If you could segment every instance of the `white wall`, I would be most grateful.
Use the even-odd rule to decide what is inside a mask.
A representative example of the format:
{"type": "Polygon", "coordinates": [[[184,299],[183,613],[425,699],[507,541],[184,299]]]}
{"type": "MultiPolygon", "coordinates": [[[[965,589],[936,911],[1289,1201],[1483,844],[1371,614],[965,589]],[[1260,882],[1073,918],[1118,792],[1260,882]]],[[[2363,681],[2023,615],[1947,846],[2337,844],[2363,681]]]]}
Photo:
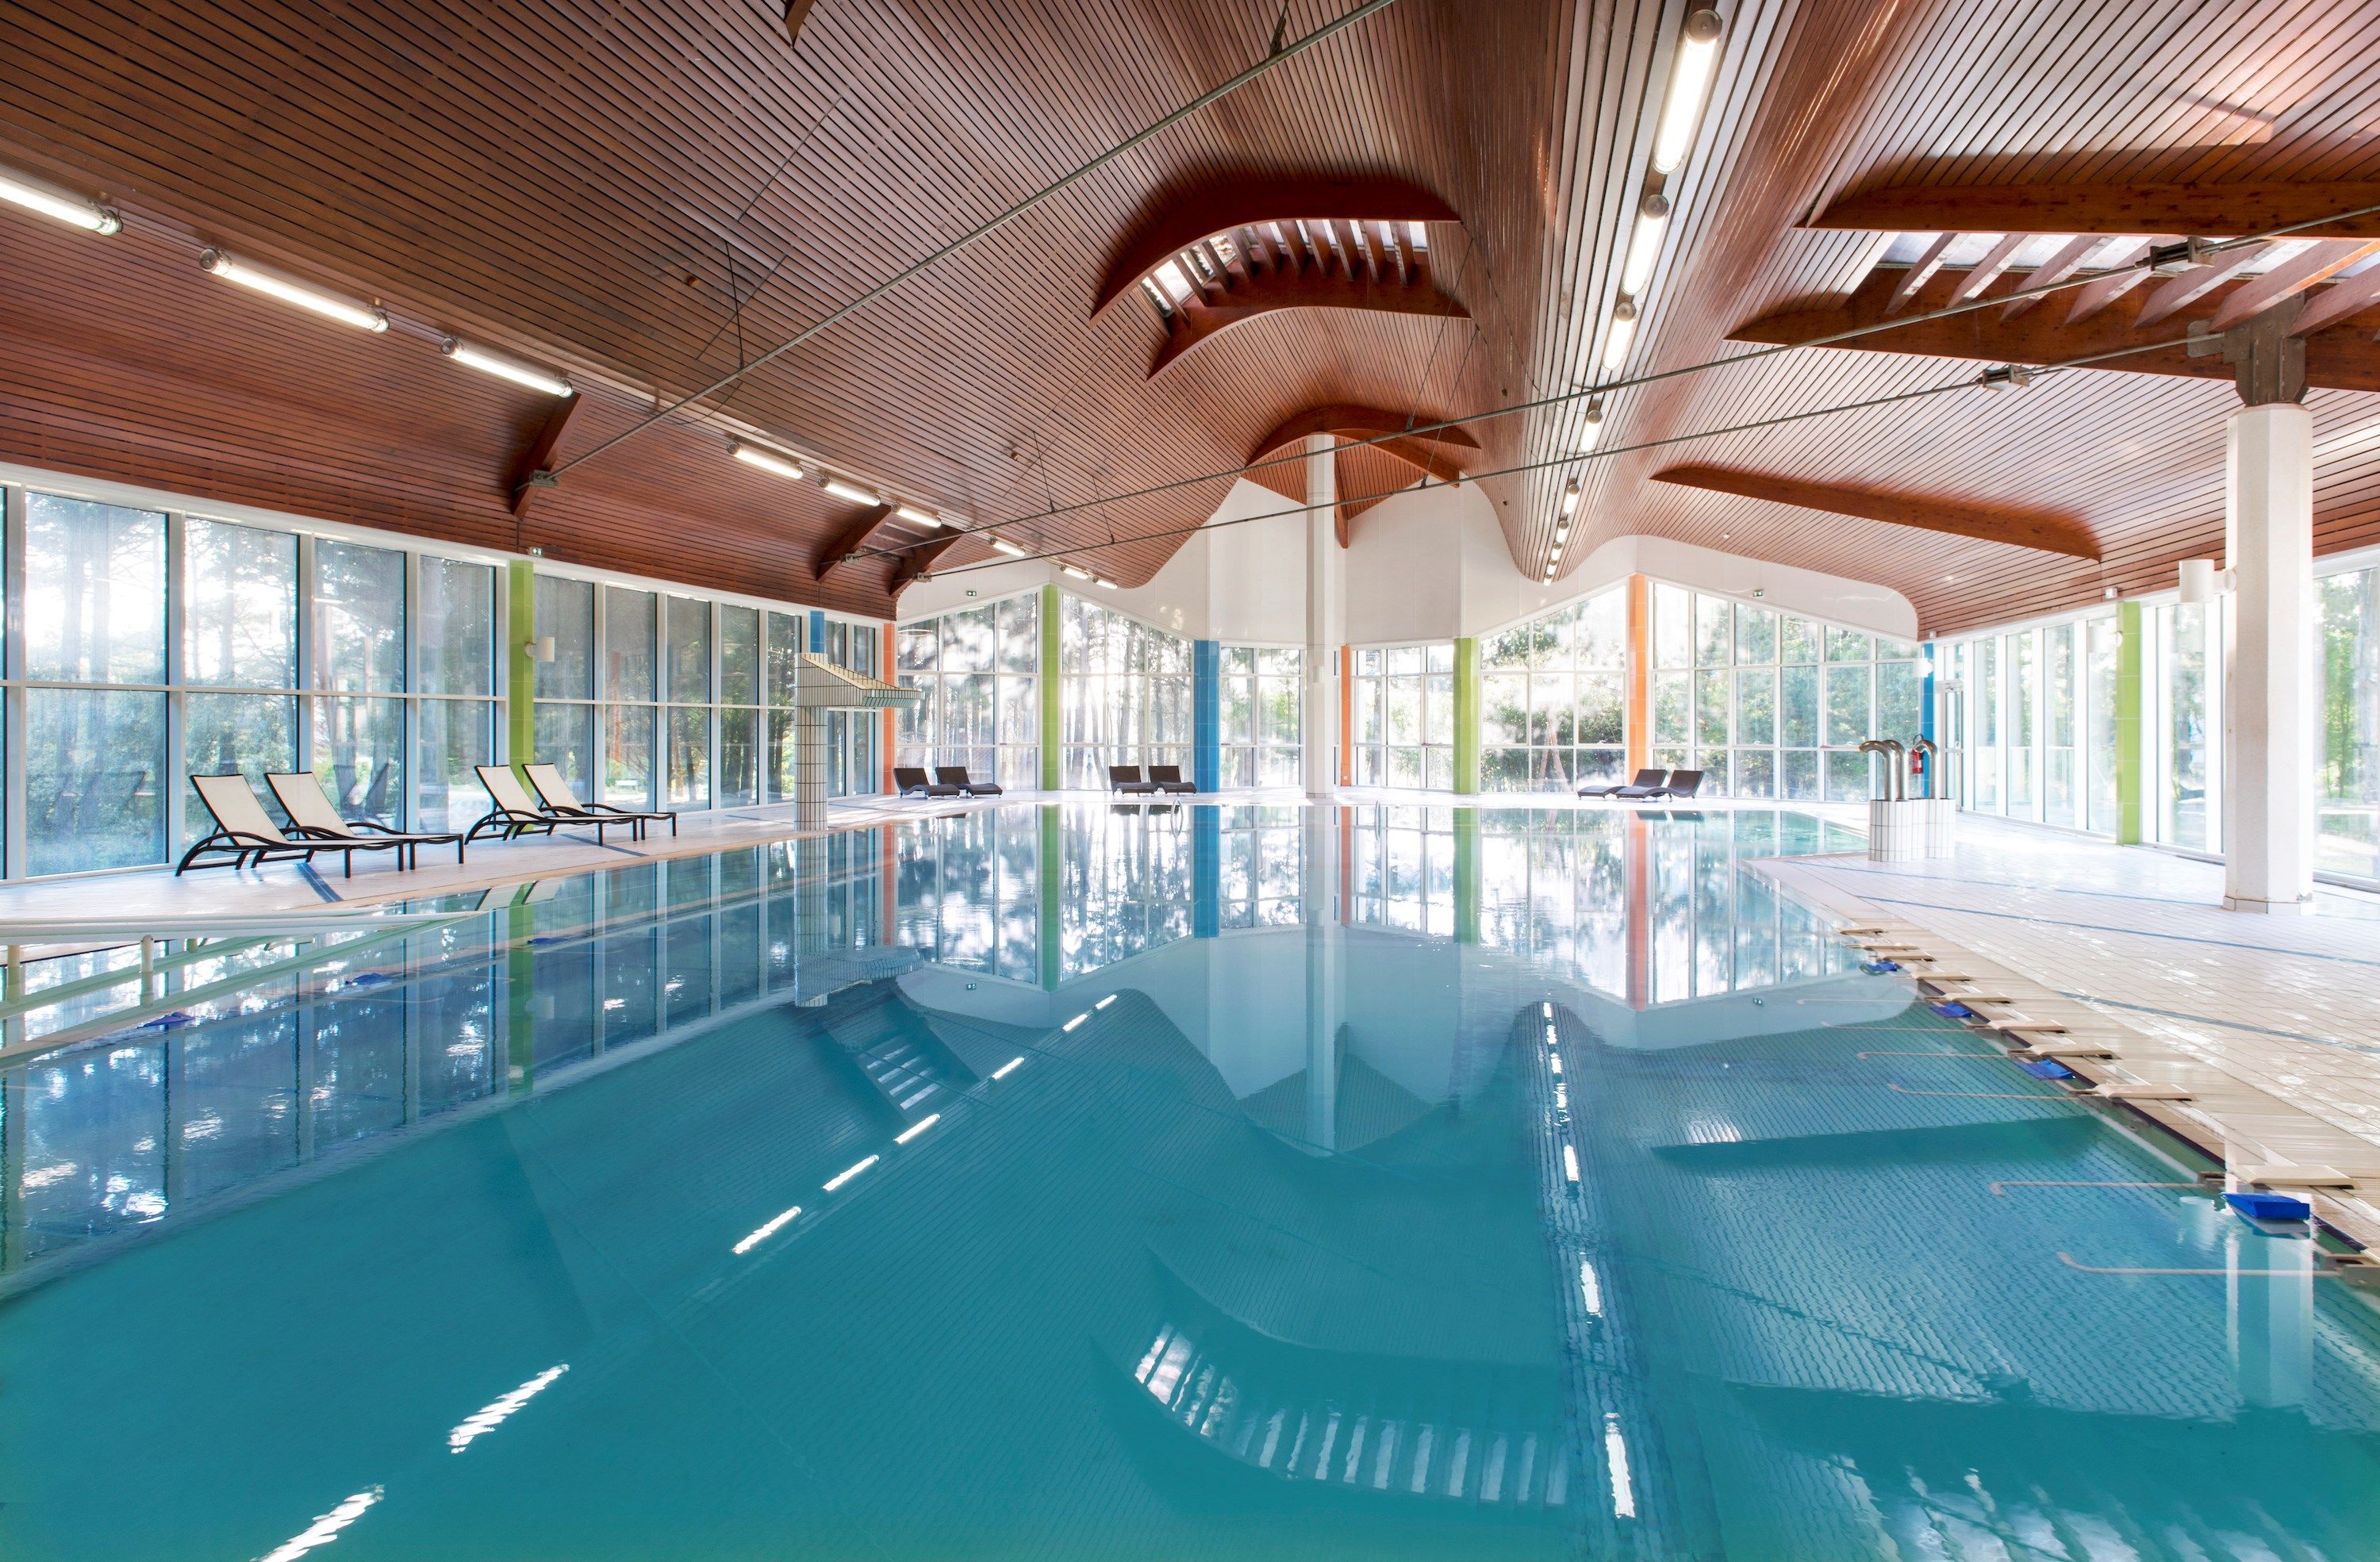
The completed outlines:
{"type": "MultiPolygon", "coordinates": [[[[1478,484],[1433,484],[1397,492],[1354,519],[1346,561],[1346,636],[1351,645],[1431,641],[1482,635],[1609,587],[1634,572],[1772,607],[1907,640],[1916,637],[1916,613],[1905,596],[1879,585],[1655,537],[1633,536],[1608,540],[1551,583],[1528,578],[1512,563],[1492,508],[1478,484]]],[[[1207,523],[1146,586],[1111,591],[1089,589],[1044,563],[1015,563],[935,578],[912,587],[902,601],[903,619],[922,617],[1007,595],[1053,581],[1187,637],[1295,645],[1304,639],[1304,516],[1279,495],[1242,478],[1207,523]]]]}

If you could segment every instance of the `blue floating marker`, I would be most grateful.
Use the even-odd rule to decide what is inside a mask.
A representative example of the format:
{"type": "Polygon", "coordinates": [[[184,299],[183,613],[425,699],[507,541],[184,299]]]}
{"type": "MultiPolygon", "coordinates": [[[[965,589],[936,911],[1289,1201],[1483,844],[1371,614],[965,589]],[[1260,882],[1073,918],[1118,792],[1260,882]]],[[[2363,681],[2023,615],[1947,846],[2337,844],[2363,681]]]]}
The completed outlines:
{"type": "Polygon", "coordinates": [[[1964,1020],[1975,1018],[1974,1011],[1962,1003],[1953,1000],[1928,1005],[1932,1011],[1942,1017],[1964,1020]]]}
{"type": "Polygon", "coordinates": [[[2021,1060],[2019,1066],[2022,1071],[2034,1077],[2046,1080],[2061,1081],[2077,1077],[2074,1072],[2053,1059],[2021,1060]]]}
{"type": "Polygon", "coordinates": [[[173,1011],[145,1022],[140,1028],[169,1029],[196,1023],[194,1017],[185,1011],[173,1011]]]}
{"type": "Polygon", "coordinates": [[[384,973],[368,972],[354,975],[348,979],[348,986],[369,986],[385,983],[393,979],[384,973]]]}
{"type": "Polygon", "coordinates": [[[1879,960],[1864,964],[1863,970],[1870,975],[1887,975],[1900,972],[1901,968],[1898,963],[1888,961],[1879,960]]]}
{"type": "Polygon", "coordinates": [[[564,941],[565,935],[540,935],[529,938],[526,942],[528,947],[538,947],[564,941]]]}
{"type": "Polygon", "coordinates": [[[2227,1203],[2239,1213],[2254,1220],[2303,1222],[2311,1218],[2312,1211],[2310,1204],[2303,1200],[2282,1193],[2257,1192],[2227,1192],[2224,1196],[2227,1203]]]}

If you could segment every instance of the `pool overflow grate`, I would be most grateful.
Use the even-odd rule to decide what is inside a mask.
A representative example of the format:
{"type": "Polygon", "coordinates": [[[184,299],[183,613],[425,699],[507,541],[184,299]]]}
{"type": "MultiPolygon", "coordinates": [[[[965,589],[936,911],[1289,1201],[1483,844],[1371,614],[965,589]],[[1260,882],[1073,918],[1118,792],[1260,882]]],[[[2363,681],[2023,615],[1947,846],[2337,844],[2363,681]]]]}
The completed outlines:
{"type": "MultiPolygon", "coordinates": [[[[2218,1123],[2198,1123],[2192,1090],[2168,1082],[2097,1079],[2067,1064],[2120,1061],[2115,1047],[2094,1037],[2073,1035],[2063,1021],[2028,1016],[2013,1009],[2014,999],[2001,993],[1949,992],[1949,985],[1973,986],[1976,977],[1928,972],[1915,978],[1917,992],[1930,1011],[1991,1035],[2008,1048],[2007,1056],[2030,1076],[2060,1084],[2070,1100],[2107,1103],[2220,1167],[2228,1163],[2218,1148],[2228,1141],[2218,1123]],[[1970,1002],[2004,1013],[1979,1012],[1970,1002]]],[[[2372,1207],[2359,1200],[2350,1207],[2356,1181],[2333,1168],[2243,1165],[2231,1168],[2232,1179],[2247,1186],[2223,1194],[2227,1204],[2252,1224],[2286,1229],[2294,1221],[2328,1241],[2317,1253],[2328,1266],[2315,1275],[2380,1278],[2380,1226],[2367,1218],[2372,1207]],[[2257,1215],[2256,1209],[2296,1210],[2302,1214],[2257,1215]],[[2276,1187],[2301,1189],[2304,1198],[2270,1191],[2276,1187]],[[2337,1194],[2317,1209],[2316,1193],[2337,1194]]],[[[1836,928],[1837,935],[1864,952],[1904,959],[1914,945],[1876,941],[1900,934],[1897,929],[1867,926],[1836,928]]],[[[2222,1273],[2216,1270],[2135,1270],[2088,1265],[2061,1252],[2058,1256],[2068,1266],[2092,1273],[2222,1273]]],[[[1888,1087],[1910,1095],[1962,1094],[1908,1090],[1895,1083],[1888,1087]]],[[[2224,1180],[2220,1172],[2206,1174],[2215,1184],[2224,1180]]],[[[2123,1036],[2109,1023],[2114,1040],[2123,1036]]]]}

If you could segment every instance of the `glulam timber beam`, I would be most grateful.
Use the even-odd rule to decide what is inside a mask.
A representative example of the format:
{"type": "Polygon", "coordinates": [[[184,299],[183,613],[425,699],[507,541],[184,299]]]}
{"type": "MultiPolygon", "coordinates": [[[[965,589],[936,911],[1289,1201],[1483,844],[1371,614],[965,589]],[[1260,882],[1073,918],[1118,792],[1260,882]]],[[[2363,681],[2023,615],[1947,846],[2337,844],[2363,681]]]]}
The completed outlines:
{"type": "MultiPolygon", "coordinates": [[[[1836,350],[1954,358],[1979,362],[2040,365],[2128,348],[2141,349],[2091,367],[2094,370],[2161,374],[2232,381],[2235,369],[2216,354],[2192,357],[2183,342],[2193,323],[2211,322],[2233,291],[2251,284],[2227,283],[2179,315],[2145,331],[2136,323],[2145,299],[2138,293],[2125,294],[2079,322],[2060,323],[2056,311],[2043,309],[2010,320],[1986,308],[1933,321],[1916,317],[1945,305],[1955,281],[1938,277],[1919,294],[1907,323],[1831,345],[1836,350]]],[[[1892,321],[1887,308],[1894,285],[1891,272],[1874,276],[1840,304],[1777,311],[1737,326],[1730,338],[1742,343],[1792,344],[1892,321]]],[[[2307,383],[2319,388],[2380,392],[2380,345],[2361,322],[2336,316],[2305,335],[2307,383]]],[[[2306,305],[2309,316],[2323,306],[2319,291],[2306,305]]]]}
{"type": "Polygon", "coordinates": [[[894,507],[888,502],[862,508],[849,524],[829,542],[813,562],[814,579],[822,581],[837,567],[853,561],[854,556],[881,531],[892,519],[894,507]]]}
{"type": "Polygon", "coordinates": [[[1250,227],[1260,233],[1276,222],[1291,232],[1297,219],[1455,223],[1461,219],[1443,200],[1410,181],[1390,177],[1315,176],[1288,177],[1254,176],[1172,198],[1134,224],[1133,235],[1113,250],[1089,312],[1094,318],[1166,260],[1205,238],[1250,227]]]}
{"type": "Polygon", "coordinates": [[[2102,557],[2096,542],[2077,517],[2047,511],[1981,505],[1923,495],[1846,485],[1812,482],[1758,472],[1703,466],[1671,467],[1655,474],[1652,480],[1670,485],[2061,554],[2094,561],[2102,557]]]}
{"type": "MultiPolygon", "coordinates": [[[[1166,340],[1148,370],[1152,379],[1187,355],[1239,325],[1269,314],[1290,309],[1333,309],[1463,319],[1469,319],[1469,309],[1438,285],[1429,264],[1417,264],[1408,281],[1371,277],[1349,254],[1305,271],[1252,275],[1222,272],[1222,284],[1174,303],[1166,340]]],[[[1321,245],[1326,258],[1333,252],[1327,243],[1321,245]]]]}
{"type": "Polygon", "coordinates": [[[2380,212],[2340,220],[2339,213],[2380,207],[2380,182],[2331,182],[2278,184],[2173,184],[1896,186],[1840,197],[1800,224],[1805,228],[1916,233],[1957,230],[2007,234],[2175,234],[2215,237],[2265,233],[2276,228],[2313,223],[2288,236],[2321,238],[2380,238],[2380,212]]]}
{"type": "Polygon", "coordinates": [[[584,399],[584,393],[552,398],[507,476],[508,504],[516,520],[526,519],[536,495],[554,486],[551,469],[562,435],[576,408],[584,399]]]}
{"type": "Polygon", "coordinates": [[[888,594],[896,598],[910,585],[927,575],[940,559],[966,539],[967,533],[953,532],[909,549],[892,572],[887,587],[888,594]]]}
{"type": "MultiPolygon", "coordinates": [[[[1463,457],[1479,451],[1475,439],[1462,427],[1404,432],[1424,419],[1378,407],[1335,403],[1312,406],[1284,420],[1258,441],[1247,462],[1251,466],[1300,446],[1313,433],[1372,442],[1366,445],[1426,476],[1456,484],[1466,476],[1463,457]]],[[[1341,547],[1348,546],[1352,519],[1378,500],[1334,505],[1334,531],[1341,547]]],[[[1342,475],[1333,490],[1346,492],[1343,466],[1333,454],[1342,475]]]]}

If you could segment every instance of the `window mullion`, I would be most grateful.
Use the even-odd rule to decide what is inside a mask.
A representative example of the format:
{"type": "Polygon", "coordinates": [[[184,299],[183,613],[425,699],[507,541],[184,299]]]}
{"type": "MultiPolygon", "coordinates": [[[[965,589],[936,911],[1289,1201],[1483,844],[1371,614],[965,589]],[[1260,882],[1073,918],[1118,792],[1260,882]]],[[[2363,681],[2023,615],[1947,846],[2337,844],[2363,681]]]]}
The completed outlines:
{"type": "Polygon", "coordinates": [[[187,515],[170,510],[164,516],[164,677],[165,682],[163,767],[164,856],[169,861],[177,860],[184,837],[184,815],[187,792],[183,686],[187,678],[184,652],[187,614],[187,515]]]}

